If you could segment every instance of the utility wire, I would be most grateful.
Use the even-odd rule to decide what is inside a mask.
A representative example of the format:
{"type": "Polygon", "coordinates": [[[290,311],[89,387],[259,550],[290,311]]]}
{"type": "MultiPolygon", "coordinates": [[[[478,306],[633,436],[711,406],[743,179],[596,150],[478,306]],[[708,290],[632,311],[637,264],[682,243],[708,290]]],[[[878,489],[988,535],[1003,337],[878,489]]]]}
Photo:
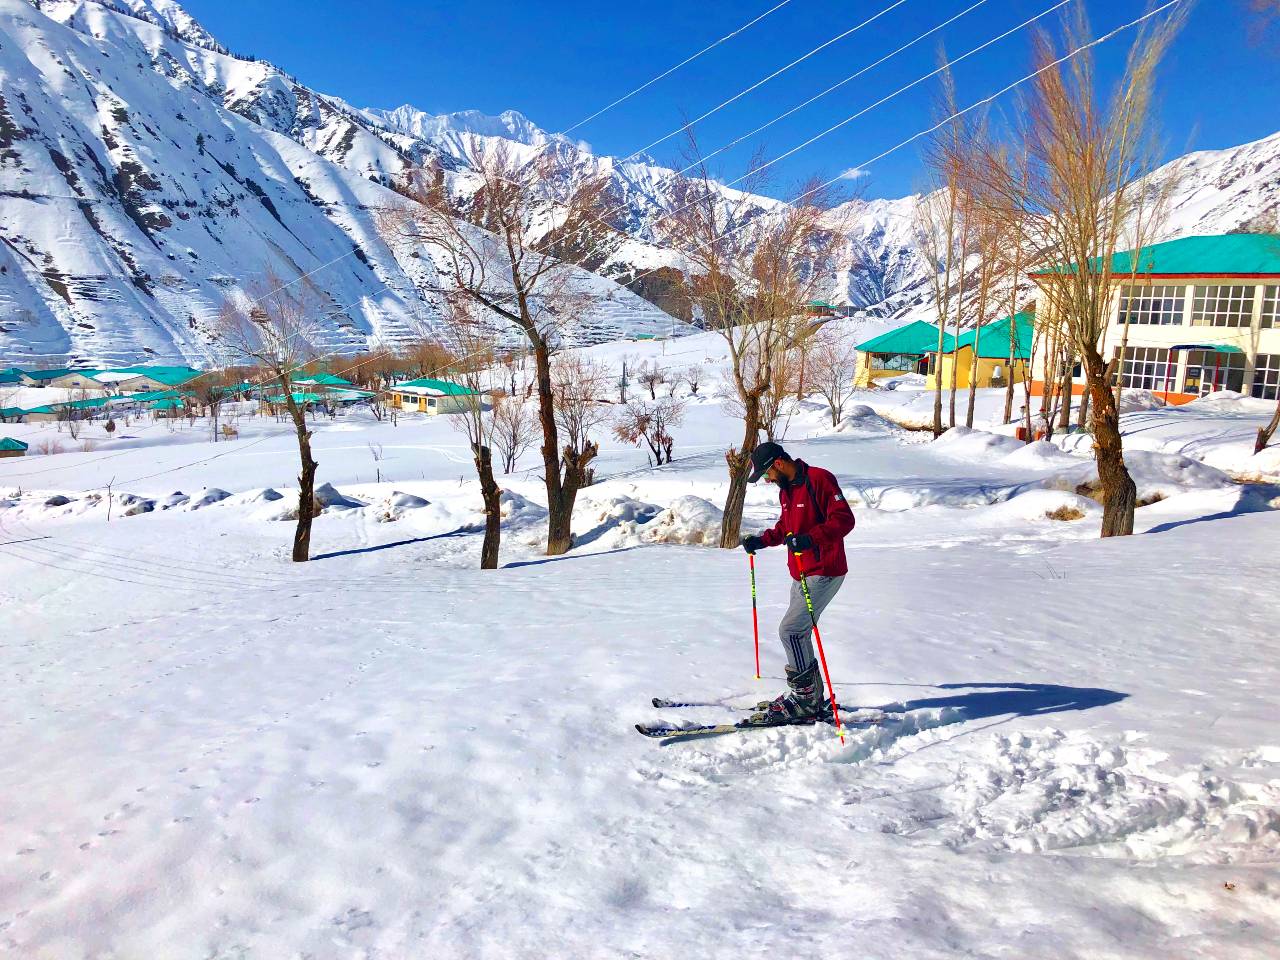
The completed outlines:
{"type": "Polygon", "coordinates": [[[593,120],[673,73],[746,30],[788,4],[791,0],[782,1],[728,34],[715,41],[679,63],[641,85],[599,110],[562,131],[561,136],[565,135],[593,120]]]}
{"type": "Polygon", "coordinates": [[[849,36],[905,3],[909,0],[897,0],[855,26],[833,37],[714,107],[707,111],[697,118],[682,125],[671,132],[655,140],[624,158],[624,162],[645,153],[653,147],[691,128],[698,123],[706,119],[725,107],[733,103],[830,46],[849,36]]]}

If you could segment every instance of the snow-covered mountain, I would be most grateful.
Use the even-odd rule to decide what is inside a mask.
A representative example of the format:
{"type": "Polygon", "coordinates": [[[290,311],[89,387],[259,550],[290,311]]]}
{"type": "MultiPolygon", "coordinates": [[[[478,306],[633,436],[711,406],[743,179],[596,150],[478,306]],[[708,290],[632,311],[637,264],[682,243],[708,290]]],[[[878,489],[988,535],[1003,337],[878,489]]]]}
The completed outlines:
{"type": "MultiPolygon", "coordinates": [[[[336,351],[403,342],[430,330],[438,318],[435,266],[426,250],[408,256],[385,246],[374,227],[374,213],[411,165],[437,162],[459,196],[477,189],[476,165],[494,149],[528,164],[554,156],[562,183],[604,179],[615,238],[580,252],[594,306],[577,333],[584,341],[666,328],[684,308],[672,291],[680,259],[665,243],[662,219],[680,196],[681,174],[645,158],[598,157],[587,145],[546,132],[515,110],[492,118],[472,110],[433,116],[407,104],[391,110],[360,108],[312,89],[270,62],[233,54],[172,0],[0,0],[0,343],[0,360],[129,361],[153,358],[210,361],[209,326],[228,289],[269,270],[285,278],[305,274],[318,297],[331,306],[326,346],[336,351]]],[[[852,201],[837,210],[850,234],[825,297],[890,320],[927,308],[932,294],[928,267],[912,236],[915,197],[852,201]]],[[[1180,175],[1169,234],[1229,230],[1272,215],[1280,204],[1279,134],[1238,148],[1192,154],[1155,176],[1180,175]]],[[[745,217],[777,211],[782,202],[723,188],[745,217]]],[[[555,222],[553,197],[548,196],[548,223],[555,222]]]]}
{"type": "MultiPolygon", "coordinates": [[[[385,185],[406,167],[409,142],[348,116],[344,106],[307,90],[272,65],[230,55],[176,5],[166,0],[131,0],[130,9],[77,0],[0,0],[0,359],[7,363],[64,362],[123,363],[156,358],[206,364],[218,360],[210,331],[229,290],[270,273],[289,281],[301,275],[326,316],[321,349],[350,353],[376,343],[394,345],[428,334],[438,320],[437,270],[429,251],[392,251],[375,229],[376,210],[399,200],[385,185]]],[[[591,342],[637,332],[667,331],[673,320],[629,290],[581,270],[574,281],[591,302],[568,332],[571,338],[591,342]]]]}

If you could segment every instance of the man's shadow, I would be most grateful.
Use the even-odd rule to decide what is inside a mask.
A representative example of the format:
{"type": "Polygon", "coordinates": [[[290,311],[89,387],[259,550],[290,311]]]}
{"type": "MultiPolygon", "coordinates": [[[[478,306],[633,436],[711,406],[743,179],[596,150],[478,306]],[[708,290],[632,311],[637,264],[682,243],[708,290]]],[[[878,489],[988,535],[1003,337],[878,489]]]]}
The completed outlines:
{"type": "Polygon", "coordinates": [[[1085,688],[1062,685],[1006,682],[940,684],[937,689],[957,692],[951,695],[927,697],[883,705],[884,710],[906,710],[951,708],[962,712],[966,721],[997,717],[1045,715],[1060,712],[1085,710],[1108,705],[1126,698],[1128,694],[1103,688],[1085,688]]]}

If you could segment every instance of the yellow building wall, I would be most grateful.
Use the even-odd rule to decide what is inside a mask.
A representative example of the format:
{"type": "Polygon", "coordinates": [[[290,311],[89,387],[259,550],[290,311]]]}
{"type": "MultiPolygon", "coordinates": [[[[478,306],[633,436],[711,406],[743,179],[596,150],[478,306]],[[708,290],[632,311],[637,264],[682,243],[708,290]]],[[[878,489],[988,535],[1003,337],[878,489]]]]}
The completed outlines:
{"type": "MultiPolygon", "coordinates": [[[[970,385],[970,376],[972,365],[972,348],[962,348],[956,355],[948,354],[942,355],[939,371],[943,389],[949,389],[951,382],[951,370],[953,362],[957,363],[956,379],[957,389],[968,389],[970,385]]],[[[992,387],[997,368],[1007,377],[1008,359],[978,358],[976,384],[980,388],[992,387]]],[[[1027,366],[1025,361],[1019,359],[1014,362],[1012,370],[1015,384],[1023,382],[1027,379],[1027,366]]],[[[937,389],[937,380],[934,373],[927,375],[927,389],[937,389]]]]}
{"type": "Polygon", "coordinates": [[[913,370],[885,369],[875,366],[875,360],[877,355],[859,352],[858,357],[858,364],[854,379],[854,388],[869,388],[875,381],[900,376],[914,372],[913,370]]]}

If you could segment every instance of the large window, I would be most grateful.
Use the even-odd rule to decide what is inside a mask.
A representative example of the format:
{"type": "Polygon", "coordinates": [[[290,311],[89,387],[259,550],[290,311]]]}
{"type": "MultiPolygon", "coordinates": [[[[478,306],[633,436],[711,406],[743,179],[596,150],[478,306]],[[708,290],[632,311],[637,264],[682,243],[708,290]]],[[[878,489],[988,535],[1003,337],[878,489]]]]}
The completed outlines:
{"type": "Polygon", "coordinates": [[[1251,393],[1255,397],[1267,400],[1275,400],[1280,389],[1280,354],[1258,354],[1255,359],[1255,373],[1251,393]]]}
{"type": "Polygon", "coordinates": [[[1220,327],[1251,327],[1255,287],[1248,285],[1204,285],[1195,287],[1192,320],[1192,324],[1220,327]]]}
{"type": "Polygon", "coordinates": [[[1242,390],[1246,359],[1242,353],[1221,353],[1213,351],[1192,350],[1188,352],[1187,367],[1183,391],[1203,396],[1216,390],[1229,390],[1238,392],[1242,390]]]}
{"type": "Polygon", "coordinates": [[[1169,364],[1169,351],[1163,348],[1145,347],[1130,347],[1126,349],[1121,369],[1121,378],[1123,387],[1156,391],[1164,390],[1166,373],[1176,374],[1176,361],[1172,368],[1169,364]]]}
{"type": "Polygon", "coordinates": [[[1264,290],[1264,296],[1261,313],[1261,328],[1269,328],[1280,326],[1280,286],[1266,286],[1264,290]]]}
{"type": "Polygon", "coordinates": [[[1183,321],[1184,299],[1184,287],[1169,285],[1146,286],[1126,285],[1121,287],[1117,323],[1122,324],[1127,320],[1131,324],[1181,325],[1183,321]]]}

